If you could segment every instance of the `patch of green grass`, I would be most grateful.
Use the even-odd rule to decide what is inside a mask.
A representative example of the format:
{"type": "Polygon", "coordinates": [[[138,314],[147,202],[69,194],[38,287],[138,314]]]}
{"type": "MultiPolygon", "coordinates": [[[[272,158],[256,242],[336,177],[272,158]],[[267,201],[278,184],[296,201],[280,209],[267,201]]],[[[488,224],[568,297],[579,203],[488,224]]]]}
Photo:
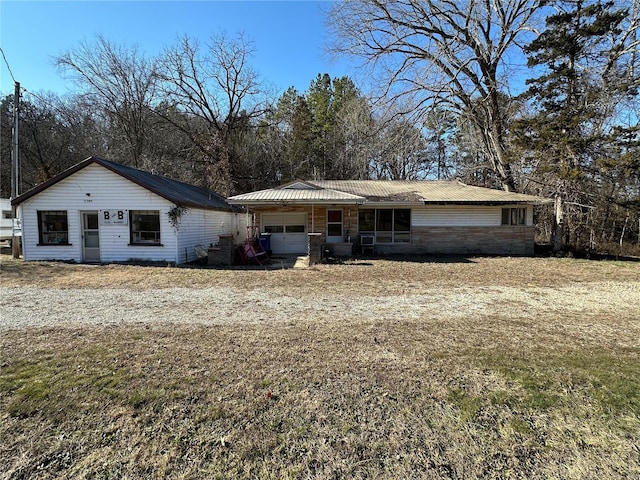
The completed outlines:
{"type": "Polygon", "coordinates": [[[595,401],[599,404],[603,411],[614,416],[629,413],[640,416],[640,349],[636,349],[623,356],[598,353],[591,355],[576,355],[567,359],[567,365],[575,370],[578,381],[584,382],[589,388],[595,401]]]}
{"type": "Polygon", "coordinates": [[[7,413],[15,417],[27,417],[40,412],[54,416],[67,407],[75,411],[81,404],[100,403],[104,397],[113,398],[120,396],[120,388],[128,379],[128,373],[122,368],[109,368],[92,365],[78,365],[77,358],[88,358],[81,354],[80,357],[62,356],[56,358],[45,356],[32,360],[19,360],[3,368],[0,372],[0,393],[8,398],[7,413]]]}
{"type": "Polygon", "coordinates": [[[0,392],[10,399],[7,408],[7,414],[16,417],[27,417],[33,415],[43,408],[51,395],[54,384],[53,379],[53,371],[48,363],[29,362],[22,360],[3,368],[0,374],[0,392]]]}
{"type": "Polygon", "coordinates": [[[260,387],[262,388],[266,388],[273,384],[273,382],[271,379],[265,378],[260,381],[260,387]]]}
{"type": "Polygon", "coordinates": [[[631,351],[624,355],[602,352],[571,352],[563,354],[541,354],[535,357],[514,359],[506,356],[496,356],[488,357],[483,360],[509,380],[516,383],[522,390],[519,395],[514,392],[498,390],[491,393],[490,400],[494,405],[502,404],[528,410],[545,410],[557,407],[568,406],[575,400],[575,396],[583,397],[595,405],[604,413],[613,417],[626,414],[640,415],[640,351],[631,351]]]}
{"type": "Polygon", "coordinates": [[[462,389],[459,388],[449,389],[448,401],[455,405],[457,409],[459,409],[461,422],[465,423],[473,421],[482,406],[482,400],[479,398],[468,394],[462,389]]]}
{"type": "Polygon", "coordinates": [[[534,432],[528,422],[521,418],[516,417],[509,420],[508,425],[514,432],[524,436],[529,436],[534,432]]]}

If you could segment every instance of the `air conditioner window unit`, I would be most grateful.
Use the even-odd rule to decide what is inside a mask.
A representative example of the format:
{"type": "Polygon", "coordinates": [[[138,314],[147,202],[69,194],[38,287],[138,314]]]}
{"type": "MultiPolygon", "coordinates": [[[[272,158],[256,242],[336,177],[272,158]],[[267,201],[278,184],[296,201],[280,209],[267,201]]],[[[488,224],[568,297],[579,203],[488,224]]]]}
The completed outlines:
{"type": "Polygon", "coordinates": [[[361,245],[364,246],[373,246],[375,243],[375,237],[372,235],[362,235],[361,238],[361,245]]]}

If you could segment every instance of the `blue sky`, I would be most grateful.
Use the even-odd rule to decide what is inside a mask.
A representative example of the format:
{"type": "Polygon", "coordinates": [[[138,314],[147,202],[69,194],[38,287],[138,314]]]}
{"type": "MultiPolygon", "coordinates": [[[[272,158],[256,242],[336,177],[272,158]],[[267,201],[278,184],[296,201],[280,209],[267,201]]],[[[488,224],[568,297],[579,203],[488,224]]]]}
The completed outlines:
{"type": "MultiPolygon", "coordinates": [[[[91,41],[99,34],[119,45],[130,46],[137,45],[140,51],[150,56],[158,54],[166,47],[175,44],[177,38],[186,34],[205,42],[214,34],[223,31],[232,36],[241,31],[254,43],[255,52],[250,65],[280,93],[291,85],[304,92],[318,73],[328,73],[333,77],[353,74],[347,62],[332,62],[324,50],[328,40],[324,13],[331,5],[326,1],[57,1],[0,0],[0,43],[16,80],[26,89],[33,92],[51,91],[61,93],[72,91],[73,83],[64,80],[53,64],[53,59],[64,51],[75,48],[83,41],[91,41]]],[[[13,92],[13,81],[4,60],[0,58],[0,92],[3,96],[13,92]]]]}

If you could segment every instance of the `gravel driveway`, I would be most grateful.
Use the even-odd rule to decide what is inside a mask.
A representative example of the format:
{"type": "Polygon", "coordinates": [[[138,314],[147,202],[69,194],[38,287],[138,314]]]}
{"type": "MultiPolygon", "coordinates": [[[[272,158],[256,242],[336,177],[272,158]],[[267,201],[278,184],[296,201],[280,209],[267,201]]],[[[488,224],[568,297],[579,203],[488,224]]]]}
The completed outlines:
{"type": "Polygon", "coordinates": [[[34,287],[0,287],[0,328],[70,324],[112,324],[145,322],[223,324],[231,322],[288,322],[303,318],[322,320],[348,320],[369,319],[373,316],[382,319],[451,318],[481,318],[496,315],[521,319],[578,315],[598,316],[611,315],[624,319],[640,321],[640,282],[602,282],[585,284],[574,284],[561,288],[496,286],[488,287],[432,288],[408,295],[355,295],[351,293],[340,295],[295,297],[265,287],[242,293],[223,286],[199,289],[185,288],[153,289],[148,290],[72,288],[58,289],[34,287]]]}

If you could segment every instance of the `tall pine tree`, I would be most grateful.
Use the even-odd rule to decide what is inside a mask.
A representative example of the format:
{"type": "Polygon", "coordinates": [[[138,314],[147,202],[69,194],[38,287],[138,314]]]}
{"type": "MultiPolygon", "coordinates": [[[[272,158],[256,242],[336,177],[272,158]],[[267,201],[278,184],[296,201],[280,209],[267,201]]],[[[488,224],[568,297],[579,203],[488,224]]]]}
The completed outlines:
{"type": "Polygon", "coordinates": [[[596,191],[601,185],[597,164],[607,150],[606,131],[614,113],[610,103],[615,86],[608,80],[612,59],[615,64],[615,49],[621,45],[614,41],[622,32],[620,26],[629,12],[625,9],[616,9],[614,2],[579,0],[557,1],[558,13],[547,18],[547,29],[525,49],[530,67],[545,69],[543,75],[527,81],[529,88],[526,94],[537,111],[535,115],[515,123],[512,130],[518,143],[529,153],[532,169],[538,180],[547,186],[547,194],[555,196],[563,205],[556,220],[564,219],[564,233],[560,224],[556,229],[556,244],[560,244],[558,235],[563,235],[563,243],[573,248],[583,248],[593,241],[586,227],[598,201],[596,191]]]}

